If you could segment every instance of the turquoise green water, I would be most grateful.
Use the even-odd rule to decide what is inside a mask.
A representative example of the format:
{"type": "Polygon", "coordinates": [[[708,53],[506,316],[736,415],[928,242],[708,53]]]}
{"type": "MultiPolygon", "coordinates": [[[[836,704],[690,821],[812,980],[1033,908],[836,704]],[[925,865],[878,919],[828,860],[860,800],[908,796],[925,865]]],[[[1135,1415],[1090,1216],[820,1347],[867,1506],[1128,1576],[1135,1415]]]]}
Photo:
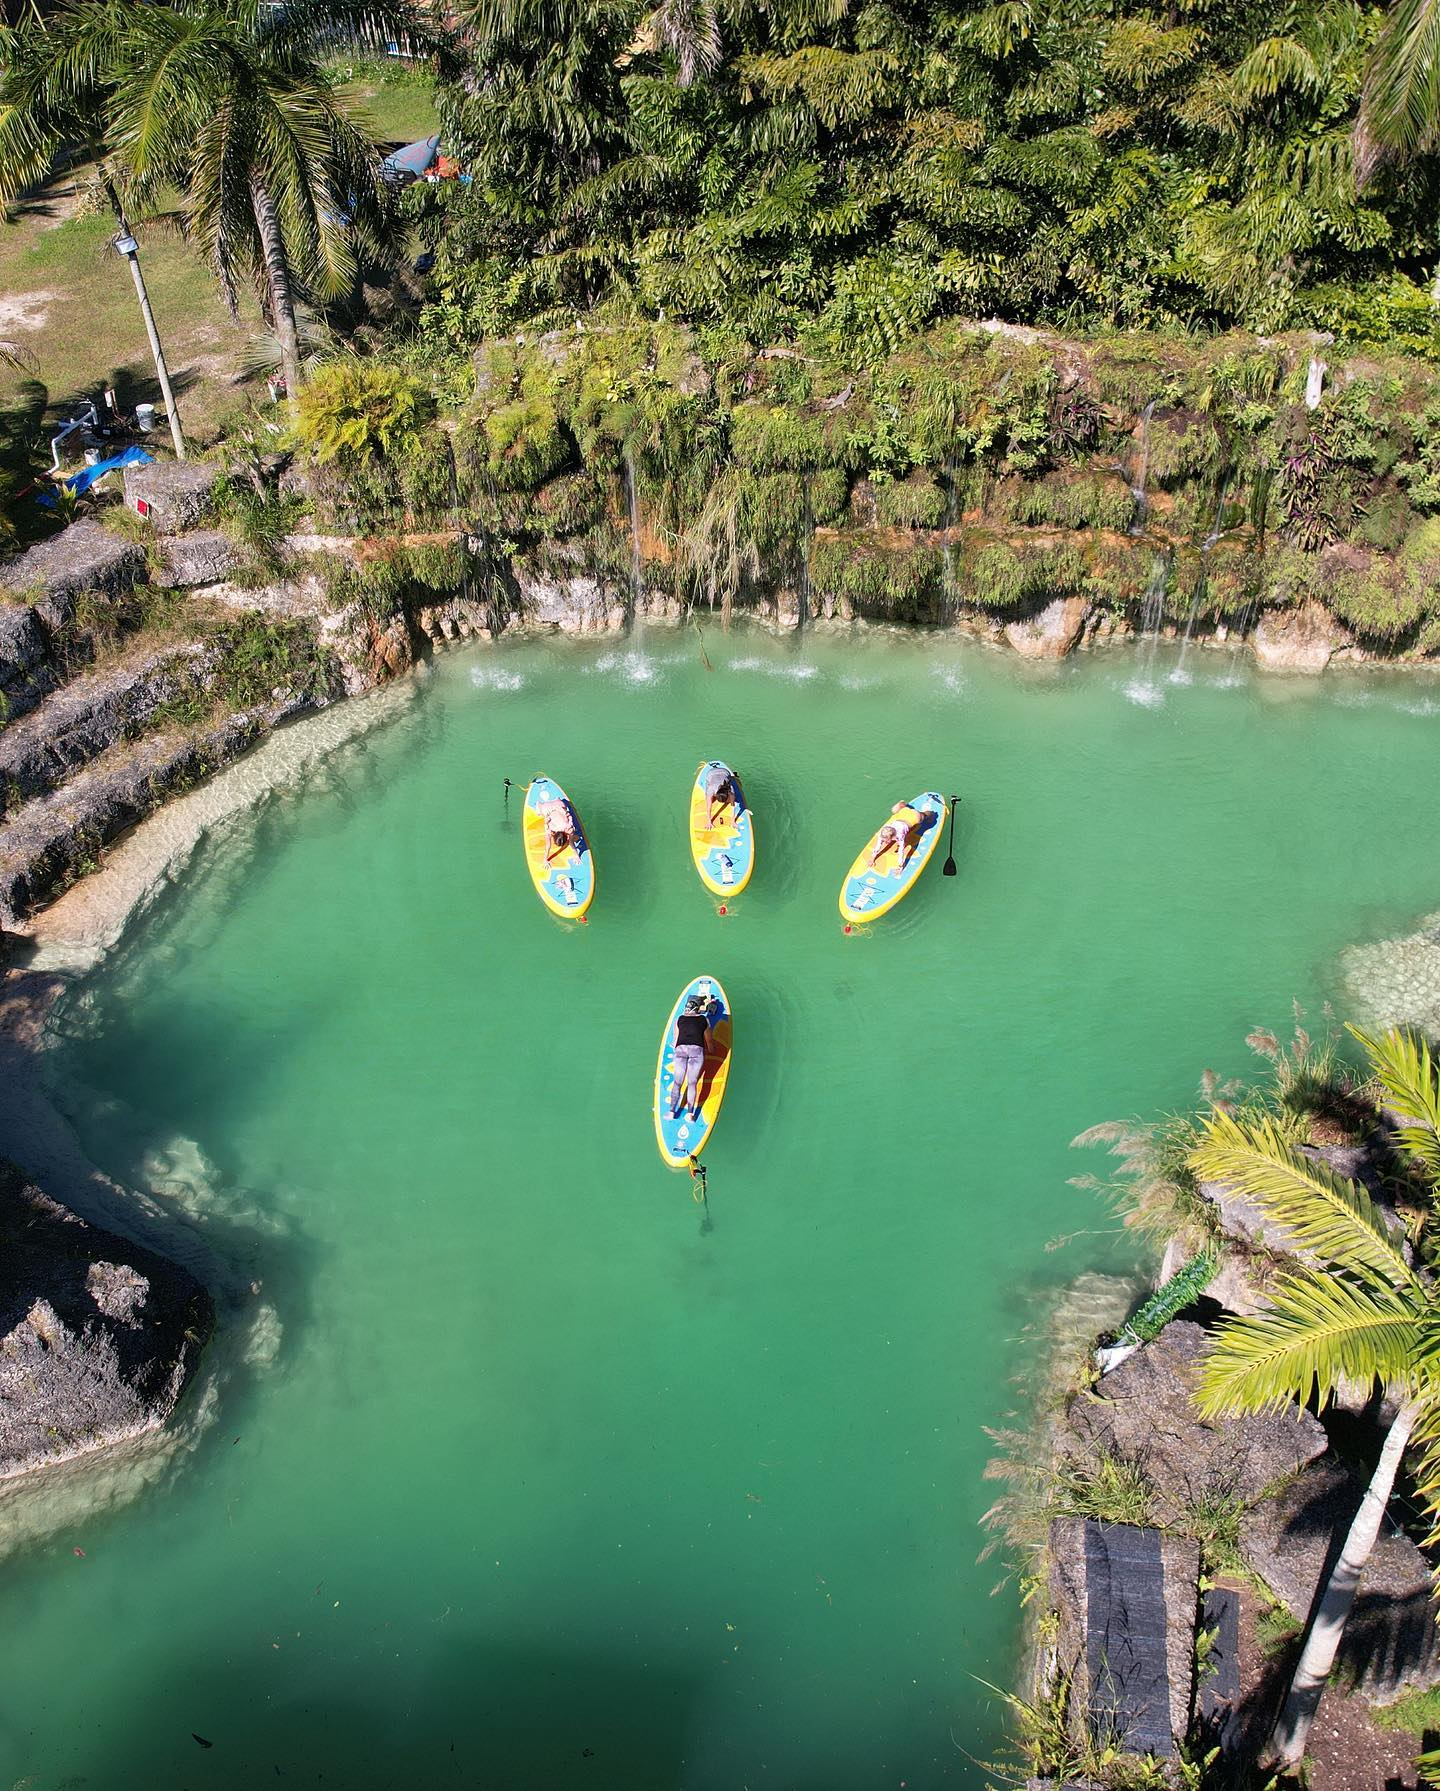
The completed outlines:
{"type": "Polygon", "coordinates": [[[1344,944],[1406,926],[1440,889],[1440,782],[1426,774],[1438,705],[1415,683],[1256,684],[1206,656],[1184,686],[1117,656],[1040,669],[953,643],[708,640],[709,672],[692,635],[651,634],[638,648],[530,644],[445,660],[414,707],[198,867],[67,1010],[54,1079],[98,1162],[134,1180],[181,1176],[201,1234],[282,1326],[269,1367],[242,1367],[236,1322],[215,1350],[219,1419],[158,1487],[70,1527],[0,1569],[0,1783],[38,1790],[305,1784],[823,1791],[981,1785],[998,1718],[979,1680],[1012,1670],[1017,1610],[978,1555],[987,1425],[1002,1420],[1048,1294],[1082,1269],[1129,1262],[1095,1201],[1065,1184],[1087,1167],[1066,1144],[1088,1123],[1185,1102],[1201,1070],[1244,1067],[1243,1031],[1326,997],[1344,944]],[[736,1008],[734,1073],[710,1153],[709,1221],[656,1155],[648,1103],[659,1027],[680,984],[701,969],[721,976],[736,1008]],[[932,869],[910,901],[866,937],[841,934],[835,891],[854,850],[895,797],[929,785],[964,792],[955,881],[932,869]],[[596,843],[600,884],[589,927],[568,929],[541,911],[502,819],[501,780],[546,769],[570,786],[596,843]],[[692,874],[682,825],[694,765],[719,753],[741,768],[759,821],[760,871],[723,920],[692,874]]]}

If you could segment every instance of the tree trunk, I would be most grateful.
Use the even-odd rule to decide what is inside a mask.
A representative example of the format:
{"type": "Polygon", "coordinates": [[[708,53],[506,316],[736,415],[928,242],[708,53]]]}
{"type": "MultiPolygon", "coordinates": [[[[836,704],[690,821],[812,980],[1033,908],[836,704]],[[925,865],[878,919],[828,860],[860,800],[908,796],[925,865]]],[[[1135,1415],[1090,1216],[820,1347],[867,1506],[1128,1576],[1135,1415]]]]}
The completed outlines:
{"type": "Polygon", "coordinates": [[[1303,1758],[1320,1697],[1331,1672],[1362,1573],[1378,1537],[1398,1470],[1418,1418],[1418,1404],[1403,1403],[1387,1434],[1375,1470],[1350,1527],[1346,1541],[1314,1613],[1286,1700],[1269,1742],[1269,1751],[1281,1769],[1297,1768],[1303,1758]]]}
{"type": "Polygon", "coordinates": [[[252,207],[263,250],[266,279],[280,352],[288,402],[293,409],[302,381],[298,334],[290,272],[283,239],[273,201],[264,186],[257,181],[252,187],[252,207]]]}
{"type": "MultiPolygon", "coordinates": [[[[177,459],[186,460],[186,447],[177,404],[170,380],[167,362],[150,303],[137,252],[127,256],[153,359],[177,459]]],[[[119,224],[121,235],[133,238],[127,216],[113,181],[106,175],[104,181],[106,193],[119,224]]]]}

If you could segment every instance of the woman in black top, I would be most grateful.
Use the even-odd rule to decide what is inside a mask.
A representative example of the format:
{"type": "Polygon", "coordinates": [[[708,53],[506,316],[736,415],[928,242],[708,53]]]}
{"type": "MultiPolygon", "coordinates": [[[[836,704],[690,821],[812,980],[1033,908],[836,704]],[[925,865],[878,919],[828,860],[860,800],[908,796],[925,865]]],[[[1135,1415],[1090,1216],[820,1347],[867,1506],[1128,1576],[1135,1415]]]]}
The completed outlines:
{"type": "Polygon", "coordinates": [[[707,997],[692,994],[677,1018],[673,1046],[673,1077],[670,1099],[670,1115],[677,1118],[688,1097],[692,1122],[700,1119],[700,1082],[703,1071],[705,1039],[709,1024],[707,997]]]}

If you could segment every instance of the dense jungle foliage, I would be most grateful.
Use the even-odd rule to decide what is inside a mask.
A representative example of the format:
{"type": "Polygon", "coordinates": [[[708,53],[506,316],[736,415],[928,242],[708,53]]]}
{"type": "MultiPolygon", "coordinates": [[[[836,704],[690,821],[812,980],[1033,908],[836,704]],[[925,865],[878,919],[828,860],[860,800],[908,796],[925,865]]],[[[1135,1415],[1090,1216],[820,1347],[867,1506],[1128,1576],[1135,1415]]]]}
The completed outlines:
{"type": "Polygon", "coordinates": [[[664,0],[654,9],[618,0],[469,0],[459,10],[465,71],[439,92],[446,144],[474,182],[419,189],[414,205],[446,216],[438,238],[436,322],[458,342],[544,316],[552,322],[610,299],[644,314],[728,327],[760,344],[808,331],[814,345],[851,360],[881,357],[922,326],[946,314],[1043,321],[1071,331],[1100,325],[1275,330],[1309,326],[1426,351],[1435,343],[1428,292],[1440,191],[1431,159],[1383,153],[1354,128],[1387,12],[1362,0],[1172,0],[1168,5],[1078,7],[1063,0],[1000,0],[986,7],[885,0],[664,0]]]}

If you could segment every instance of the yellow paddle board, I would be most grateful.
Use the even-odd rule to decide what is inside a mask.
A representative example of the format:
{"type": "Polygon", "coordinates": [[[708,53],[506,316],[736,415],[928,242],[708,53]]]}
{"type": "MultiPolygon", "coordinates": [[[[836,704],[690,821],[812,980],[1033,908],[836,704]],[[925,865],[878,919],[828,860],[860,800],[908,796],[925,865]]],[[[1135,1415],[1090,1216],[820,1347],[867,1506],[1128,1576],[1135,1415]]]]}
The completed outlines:
{"type": "Polygon", "coordinates": [[[899,866],[897,849],[892,842],[869,863],[878,839],[886,823],[880,825],[852,864],[839,893],[839,911],[848,923],[868,922],[892,910],[910,891],[931,859],[942,832],[948,811],[944,797],[933,791],[914,796],[904,807],[911,822],[911,850],[904,866],[899,866]]]}
{"type": "Polygon", "coordinates": [[[753,818],[737,774],[722,761],[708,761],[699,768],[692,786],[689,823],[692,858],[703,885],[722,899],[737,895],[748,885],[755,865],[755,835],[753,818]],[[726,804],[711,823],[711,801],[704,788],[705,775],[713,770],[725,771],[740,799],[726,804]]]}
{"type": "Polygon", "coordinates": [[[541,809],[554,800],[570,801],[563,790],[552,778],[537,775],[527,787],[522,817],[523,842],[526,864],[535,890],[546,907],[561,918],[578,919],[585,915],[595,894],[596,878],[593,854],[578,813],[570,803],[576,824],[576,834],[568,845],[547,858],[545,821],[541,809]]]}
{"type": "Polygon", "coordinates": [[[654,1115],[657,1141],[662,1158],[670,1167],[685,1168],[697,1157],[710,1137],[724,1097],[730,1064],[732,1041],[732,1018],[726,994],[716,977],[700,976],[688,983],[674,1003],[662,1034],[654,1084],[654,1115]],[[698,996],[708,1004],[704,1064],[699,1083],[700,1104],[699,1118],[692,1118],[688,1108],[673,1116],[670,1111],[674,1090],[674,1046],[676,1023],[689,997],[698,996]]]}

